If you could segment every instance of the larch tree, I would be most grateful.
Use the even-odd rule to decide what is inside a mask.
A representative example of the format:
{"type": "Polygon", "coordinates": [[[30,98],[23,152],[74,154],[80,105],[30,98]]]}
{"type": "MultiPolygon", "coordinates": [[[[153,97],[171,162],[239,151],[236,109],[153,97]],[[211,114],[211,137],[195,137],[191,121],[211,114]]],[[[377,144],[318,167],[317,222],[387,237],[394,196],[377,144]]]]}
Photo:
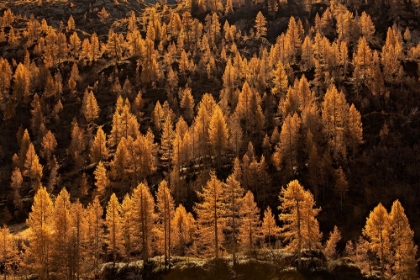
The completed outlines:
{"type": "Polygon", "coordinates": [[[100,110],[98,104],[94,95],[93,91],[89,91],[87,95],[86,100],[84,98],[82,106],[83,113],[85,118],[88,123],[92,122],[98,118],[100,110]]]}
{"type": "Polygon", "coordinates": [[[372,75],[372,52],[367,42],[365,37],[360,37],[359,41],[358,41],[356,53],[353,56],[353,60],[354,70],[353,72],[354,84],[356,88],[356,93],[358,93],[362,85],[366,84],[371,79],[372,75]]]}
{"type": "Polygon", "coordinates": [[[27,151],[26,156],[24,167],[24,173],[23,171],[24,176],[28,177],[30,178],[33,189],[36,190],[40,187],[41,183],[42,174],[43,168],[41,164],[39,162],[39,158],[35,151],[34,144],[30,143],[27,151]]]}
{"type": "Polygon", "coordinates": [[[129,194],[126,194],[121,204],[121,210],[120,215],[121,213],[121,240],[120,240],[122,248],[122,254],[129,262],[131,259],[131,254],[133,250],[134,233],[136,232],[135,224],[133,220],[133,207],[131,198],[129,194]]]}
{"type": "Polygon", "coordinates": [[[225,223],[224,227],[225,235],[227,235],[226,238],[232,252],[233,263],[235,264],[236,262],[237,247],[239,239],[239,230],[241,219],[241,206],[244,190],[241,186],[239,182],[232,173],[227,179],[224,185],[223,190],[223,198],[225,210],[226,225],[225,223]]]}
{"type": "Polygon", "coordinates": [[[159,247],[163,247],[164,256],[165,260],[165,266],[169,265],[171,258],[171,252],[173,245],[173,236],[172,238],[173,230],[173,219],[175,207],[174,205],[174,201],[170,192],[167,182],[164,180],[159,183],[158,189],[156,195],[157,217],[158,221],[159,237],[159,247]]]}
{"type": "Polygon", "coordinates": [[[359,23],[361,32],[361,35],[365,37],[367,41],[367,42],[372,43],[374,38],[373,36],[375,32],[375,27],[370,16],[364,11],[363,11],[360,17],[359,23]]]}
{"type": "Polygon", "coordinates": [[[41,154],[45,159],[50,160],[54,151],[57,146],[57,142],[55,137],[53,133],[52,133],[49,129],[43,138],[41,145],[42,145],[42,149],[41,154]]]}
{"type": "Polygon", "coordinates": [[[112,254],[113,260],[113,265],[115,266],[116,259],[118,254],[122,253],[123,249],[122,242],[121,243],[123,233],[122,229],[121,206],[119,202],[117,197],[114,192],[111,196],[107,206],[106,212],[105,225],[107,229],[107,233],[105,241],[107,245],[108,251],[112,254]]]}
{"type": "Polygon", "coordinates": [[[273,72],[273,85],[272,92],[275,94],[281,95],[287,92],[288,86],[288,78],[285,70],[283,65],[281,61],[279,61],[276,66],[275,70],[273,72]]]}
{"type": "Polygon", "coordinates": [[[191,123],[194,117],[194,100],[192,94],[192,92],[190,88],[185,88],[187,89],[183,90],[183,93],[181,101],[180,106],[184,111],[184,117],[187,122],[191,123]]]}
{"type": "Polygon", "coordinates": [[[15,206],[18,210],[22,210],[23,206],[22,197],[21,199],[20,191],[22,186],[23,180],[22,174],[19,168],[16,167],[13,171],[11,177],[11,187],[13,191],[13,202],[15,206]]]}
{"type": "Polygon", "coordinates": [[[109,180],[108,178],[107,171],[102,161],[100,161],[97,166],[94,172],[95,180],[95,188],[96,186],[95,194],[102,197],[105,193],[106,189],[109,184],[109,180]]]}
{"type": "Polygon", "coordinates": [[[261,234],[264,242],[268,242],[268,247],[272,249],[272,242],[277,240],[278,236],[279,236],[280,230],[276,223],[275,217],[274,216],[270,207],[268,206],[264,212],[264,214],[261,227],[261,234]]]}
{"type": "Polygon", "coordinates": [[[29,70],[26,66],[21,63],[19,63],[14,73],[13,77],[12,98],[18,102],[22,102],[24,98],[26,100],[29,96],[30,87],[30,83],[29,76],[30,78],[29,70]]]}
{"type": "Polygon", "coordinates": [[[132,196],[132,211],[133,211],[132,215],[135,226],[138,233],[136,237],[135,244],[136,248],[141,251],[143,261],[147,261],[152,254],[152,241],[154,236],[154,232],[156,217],[154,210],[155,204],[153,197],[150,192],[149,188],[145,183],[140,183],[134,190],[132,196]]]}
{"type": "Polygon", "coordinates": [[[384,279],[386,266],[389,264],[390,258],[390,235],[391,231],[390,220],[388,213],[384,206],[381,203],[371,211],[364,227],[362,233],[365,238],[367,242],[367,247],[369,251],[373,253],[379,258],[380,264],[380,271],[381,279],[384,279]]]}
{"type": "Polygon", "coordinates": [[[175,210],[173,220],[174,247],[178,254],[182,256],[187,255],[189,250],[188,249],[193,243],[196,226],[194,217],[193,217],[192,213],[187,212],[184,206],[181,203],[175,210]]]}
{"type": "Polygon", "coordinates": [[[267,32],[267,28],[266,26],[267,22],[263,14],[259,11],[256,17],[255,22],[256,36],[258,37],[262,37],[266,36],[267,32]]]}
{"type": "Polygon", "coordinates": [[[417,248],[413,241],[414,235],[414,231],[410,227],[409,221],[399,200],[395,200],[392,206],[389,217],[390,217],[390,236],[391,264],[391,276],[396,279],[415,279],[418,277],[416,256],[417,248]]]}
{"type": "Polygon", "coordinates": [[[29,244],[28,253],[34,268],[38,275],[42,279],[48,279],[51,266],[51,254],[52,248],[51,244],[52,240],[52,227],[53,203],[47,191],[44,187],[39,188],[34,197],[34,201],[26,223],[30,229],[29,244]]]}
{"type": "Polygon", "coordinates": [[[334,259],[337,257],[336,248],[337,243],[341,240],[341,233],[338,229],[337,226],[334,226],[334,228],[332,232],[331,231],[328,239],[326,242],[324,249],[324,255],[329,259],[334,259]]]}
{"type": "Polygon", "coordinates": [[[84,250],[86,254],[86,262],[89,262],[90,266],[86,268],[92,271],[97,278],[99,273],[100,256],[102,252],[103,245],[105,241],[103,227],[104,226],[103,213],[104,211],[100,203],[98,195],[97,197],[96,195],[92,202],[87,207],[85,218],[85,223],[87,224],[86,235],[86,240],[89,240],[85,244],[84,250]]]}
{"type": "Polygon", "coordinates": [[[340,198],[340,206],[341,212],[343,209],[343,200],[348,191],[349,187],[349,185],[347,181],[346,176],[341,166],[336,170],[335,175],[336,179],[335,180],[335,187],[334,189],[336,193],[340,198]]]}
{"type": "Polygon", "coordinates": [[[0,229],[0,263],[2,263],[3,269],[2,273],[5,280],[7,279],[7,274],[11,274],[14,269],[14,267],[17,263],[17,249],[15,241],[13,236],[10,232],[9,228],[4,224],[0,229]]]}
{"type": "Polygon", "coordinates": [[[299,135],[300,124],[301,120],[296,112],[293,116],[289,115],[285,118],[280,134],[280,139],[279,143],[275,146],[275,151],[272,158],[274,164],[278,170],[281,170],[283,165],[284,165],[287,172],[289,176],[293,176],[293,169],[298,166],[297,156],[298,151],[299,135]]]}
{"type": "Polygon", "coordinates": [[[254,196],[251,191],[247,191],[244,197],[242,198],[240,211],[241,215],[241,223],[239,228],[240,236],[240,241],[241,245],[246,251],[250,253],[254,251],[258,240],[259,240],[261,235],[260,228],[261,223],[260,218],[260,211],[255,201],[254,196]]]}
{"type": "Polygon", "coordinates": [[[83,269],[82,258],[85,254],[82,249],[85,244],[86,243],[91,241],[86,238],[87,228],[86,220],[84,216],[86,212],[85,209],[78,199],[73,203],[72,203],[70,207],[71,223],[71,257],[72,255],[70,270],[72,275],[76,275],[76,280],[79,279],[81,273],[83,269]]]}
{"type": "Polygon", "coordinates": [[[320,209],[314,208],[315,204],[312,194],[304,189],[297,180],[293,180],[288,184],[286,188],[282,187],[279,197],[281,203],[279,207],[280,212],[279,219],[283,224],[280,230],[280,236],[288,243],[285,248],[288,252],[296,253],[298,257],[298,266],[301,267],[301,251],[305,248],[309,248],[310,244],[317,243],[320,241],[320,235],[318,223],[316,217],[320,209]]]}
{"type": "Polygon", "coordinates": [[[70,272],[71,262],[71,228],[72,224],[70,210],[71,206],[70,199],[70,195],[64,187],[60,192],[55,201],[54,205],[54,209],[52,217],[52,229],[54,233],[52,236],[52,250],[51,254],[52,260],[52,271],[58,272],[60,274],[64,277],[71,278],[70,272]]]}
{"type": "Polygon", "coordinates": [[[348,106],[343,91],[338,92],[338,91],[334,85],[331,85],[328,89],[324,97],[324,100],[322,104],[322,122],[324,135],[328,145],[328,147],[335,161],[339,162],[345,160],[347,155],[346,150],[345,134],[345,130],[347,126],[348,106]]]}
{"type": "Polygon", "coordinates": [[[97,131],[90,150],[90,158],[92,163],[96,163],[103,160],[106,160],[108,156],[108,150],[106,146],[106,135],[101,126],[100,125],[97,131]]]}
{"type": "Polygon", "coordinates": [[[225,214],[225,209],[223,201],[223,184],[217,179],[216,174],[212,172],[209,180],[205,186],[197,194],[201,202],[196,203],[194,209],[197,215],[197,220],[199,232],[199,244],[213,256],[217,259],[219,258],[219,252],[223,242],[223,236],[222,232],[225,214]]]}
{"type": "Polygon", "coordinates": [[[347,146],[351,149],[352,153],[352,155],[356,155],[359,145],[363,143],[363,131],[360,112],[357,110],[354,104],[352,104],[349,108],[347,117],[346,138],[347,146]]]}
{"type": "Polygon", "coordinates": [[[228,141],[229,137],[227,125],[223,113],[218,105],[217,105],[213,111],[213,115],[211,116],[208,133],[209,137],[209,141],[212,148],[216,156],[217,161],[219,168],[221,165],[221,160],[222,154],[227,150],[228,146],[228,141]]]}

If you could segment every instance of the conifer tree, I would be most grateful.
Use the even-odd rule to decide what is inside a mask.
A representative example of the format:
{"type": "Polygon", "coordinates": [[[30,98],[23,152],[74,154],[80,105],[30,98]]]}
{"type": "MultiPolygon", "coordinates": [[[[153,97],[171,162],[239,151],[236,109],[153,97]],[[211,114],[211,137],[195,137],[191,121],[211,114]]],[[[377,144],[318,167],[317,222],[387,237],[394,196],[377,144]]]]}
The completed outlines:
{"type": "Polygon", "coordinates": [[[417,246],[413,243],[414,232],[411,230],[408,219],[400,202],[396,200],[391,207],[391,211],[389,216],[390,220],[390,240],[391,244],[390,248],[391,252],[391,274],[394,279],[414,279],[418,277],[416,257],[417,246]]]}
{"type": "Polygon", "coordinates": [[[114,192],[111,196],[107,206],[106,212],[105,225],[107,229],[106,242],[108,247],[108,251],[112,253],[114,267],[116,260],[117,254],[122,253],[122,245],[121,241],[122,237],[122,224],[121,211],[121,207],[114,192]]]}
{"type": "Polygon", "coordinates": [[[345,99],[344,93],[338,91],[334,85],[331,85],[328,89],[325,95],[324,100],[322,104],[322,120],[324,135],[327,141],[329,149],[332,153],[333,157],[336,161],[345,160],[346,158],[346,153],[345,130],[347,126],[348,105],[345,99]]]}
{"type": "Polygon", "coordinates": [[[381,203],[373,209],[370,213],[362,232],[364,237],[366,238],[368,250],[375,254],[379,258],[380,264],[380,273],[382,279],[384,279],[385,271],[386,266],[389,264],[390,250],[390,232],[391,234],[390,220],[389,216],[384,206],[381,203]]]}
{"type": "Polygon", "coordinates": [[[142,252],[142,257],[143,261],[147,261],[152,255],[152,247],[153,233],[155,225],[156,215],[154,211],[155,205],[154,199],[149,190],[149,187],[143,183],[140,183],[134,190],[132,196],[132,215],[137,234],[136,233],[135,240],[135,248],[142,252]]]}
{"type": "Polygon", "coordinates": [[[287,186],[287,188],[282,187],[279,197],[281,203],[279,207],[280,212],[279,219],[283,222],[283,226],[280,229],[280,235],[288,243],[285,249],[290,252],[296,253],[298,257],[298,266],[301,267],[301,251],[305,248],[311,249],[311,244],[318,245],[321,235],[316,217],[320,209],[314,208],[315,204],[312,194],[304,189],[297,180],[292,180],[287,186]]]}
{"type": "Polygon", "coordinates": [[[3,269],[4,280],[8,279],[7,278],[7,274],[11,274],[11,270],[15,270],[14,266],[18,263],[18,257],[16,243],[9,229],[5,224],[0,229],[0,263],[2,263],[3,269]]]}
{"type": "Polygon", "coordinates": [[[89,123],[95,120],[99,117],[99,114],[100,110],[95,97],[93,91],[89,91],[87,94],[86,99],[83,100],[82,108],[84,116],[87,122],[89,123]]]}
{"type": "Polygon", "coordinates": [[[82,257],[86,254],[82,250],[86,243],[91,242],[86,237],[87,232],[87,228],[86,219],[83,217],[86,213],[85,209],[78,199],[70,205],[70,212],[72,225],[71,226],[71,256],[72,256],[70,269],[71,275],[75,275],[78,280],[83,270],[82,257]]]}
{"type": "Polygon", "coordinates": [[[159,183],[157,194],[156,195],[157,199],[156,203],[157,209],[160,243],[163,243],[163,249],[165,260],[165,266],[169,265],[171,258],[171,252],[173,245],[173,236],[172,238],[173,230],[173,219],[175,207],[174,206],[174,201],[169,190],[167,182],[164,180],[159,183]]]}
{"type": "Polygon", "coordinates": [[[130,195],[126,194],[121,204],[121,240],[120,240],[122,248],[122,253],[128,261],[130,261],[134,243],[133,244],[134,238],[134,234],[136,230],[134,221],[133,220],[133,208],[132,201],[130,195]]]}
{"type": "Polygon", "coordinates": [[[228,141],[229,137],[227,125],[223,114],[219,106],[216,106],[211,117],[208,134],[209,136],[209,141],[211,146],[215,152],[219,168],[221,165],[221,157],[223,152],[227,150],[228,146],[228,141]]]}
{"type": "Polygon", "coordinates": [[[279,61],[276,66],[276,68],[273,73],[273,85],[272,92],[275,94],[279,94],[279,95],[283,94],[287,92],[288,84],[288,80],[286,72],[282,63],[279,61]]]}
{"type": "Polygon", "coordinates": [[[260,223],[261,225],[260,216],[260,211],[254,199],[254,196],[251,191],[247,191],[244,197],[242,198],[240,211],[241,215],[241,222],[239,230],[240,234],[240,241],[243,248],[248,252],[253,252],[258,241],[260,237],[260,223]]]}
{"type": "Polygon", "coordinates": [[[186,211],[185,207],[181,203],[175,210],[173,219],[174,239],[174,247],[181,256],[188,254],[188,247],[192,245],[193,240],[195,232],[195,222],[194,218],[192,214],[186,211]]]}
{"type": "Polygon", "coordinates": [[[280,231],[279,233],[280,228],[276,225],[276,221],[274,216],[270,207],[268,206],[264,212],[264,214],[261,227],[261,232],[264,243],[268,241],[268,247],[272,249],[272,243],[273,239],[274,241],[278,238],[280,231]]]}
{"type": "Polygon", "coordinates": [[[226,222],[224,231],[227,232],[227,241],[231,247],[233,260],[234,265],[236,262],[237,246],[239,239],[239,230],[241,219],[241,206],[244,190],[241,186],[238,180],[236,179],[234,174],[231,174],[227,179],[223,189],[223,202],[224,200],[226,222]]]}
{"type": "Polygon", "coordinates": [[[98,195],[94,197],[92,204],[91,202],[87,207],[87,212],[85,216],[85,223],[88,225],[86,231],[86,240],[89,240],[85,244],[84,250],[86,254],[86,260],[92,265],[86,268],[91,271],[92,271],[97,278],[99,273],[100,256],[102,252],[102,247],[105,241],[104,236],[103,225],[104,227],[103,213],[104,211],[100,203],[98,195]]]}
{"type": "Polygon", "coordinates": [[[258,37],[262,37],[266,36],[267,33],[266,20],[263,14],[259,11],[256,17],[255,22],[256,36],[258,37]]]}
{"type": "Polygon", "coordinates": [[[57,146],[57,142],[55,137],[53,133],[52,133],[49,129],[43,138],[42,143],[42,154],[40,155],[43,155],[45,159],[49,160],[51,158],[54,151],[57,146]]]}
{"type": "Polygon", "coordinates": [[[92,163],[96,163],[103,160],[106,160],[108,156],[108,150],[106,146],[106,135],[103,130],[101,126],[98,129],[90,150],[90,158],[92,163]]]}
{"type": "Polygon", "coordinates": [[[199,232],[199,244],[207,250],[210,251],[210,255],[215,257],[217,260],[219,257],[219,252],[223,242],[222,225],[224,223],[225,211],[222,198],[223,198],[223,192],[222,183],[217,178],[213,171],[210,175],[210,179],[200,192],[196,193],[200,199],[200,202],[196,203],[194,208],[197,215],[197,220],[199,232]]]}
{"type": "Polygon", "coordinates": [[[276,146],[275,151],[273,155],[273,162],[277,169],[281,170],[283,165],[285,166],[289,176],[293,175],[293,168],[297,167],[298,162],[297,160],[298,144],[300,124],[300,119],[296,112],[293,116],[289,115],[285,118],[280,135],[280,141],[276,146]]]}
{"type": "Polygon", "coordinates": [[[35,151],[34,144],[30,143],[26,154],[26,158],[24,166],[25,171],[23,172],[24,176],[29,177],[31,181],[33,189],[36,190],[40,187],[42,175],[43,168],[41,164],[39,162],[39,158],[35,151]]]}
{"type": "Polygon", "coordinates": [[[52,253],[51,251],[52,258],[53,270],[59,273],[61,273],[67,277],[71,277],[69,268],[71,267],[71,228],[72,224],[70,210],[71,206],[70,199],[70,195],[64,187],[60,192],[56,199],[53,212],[52,219],[52,229],[54,233],[52,236],[52,253]]]}
{"type": "Polygon", "coordinates": [[[52,226],[53,204],[48,193],[44,187],[40,187],[34,197],[34,201],[26,223],[31,230],[29,238],[30,243],[29,244],[28,253],[34,268],[38,275],[42,279],[48,279],[51,266],[51,257],[52,248],[51,244],[52,240],[52,226]]]}
{"type": "Polygon", "coordinates": [[[336,170],[335,190],[335,191],[340,197],[340,208],[342,212],[343,200],[344,197],[348,191],[349,187],[345,174],[341,166],[336,170]]]}
{"type": "Polygon", "coordinates": [[[20,210],[22,209],[23,205],[21,197],[20,192],[22,186],[23,180],[22,174],[19,168],[16,167],[13,171],[11,177],[11,187],[13,191],[13,202],[16,208],[20,210]]]}
{"type": "Polygon", "coordinates": [[[326,243],[325,246],[324,251],[324,255],[329,259],[334,259],[337,257],[336,248],[337,243],[341,240],[341,233],[338,229],[337,226],[334,226],[334,228],[332,232],[330,232],[329,238],[326,243]]]}
{"type": "Polygon", "coordinates": [[[106,189],[109,184],[109,180],[108,178],[107,171],[102,161],[99,161],[99,162],[94,172],[95,180],[95,188],[96,186],[95,194],[98,196],[103,196],[105,193],[106,189]]]}
{"type": "Polygon", "coordinates": [[[184,111],[184,116],[186,121],[190,123],[193,120],[194,116],[194,100],[192,94],[192,92],[190,88],[186,88],[183,92],[182,98],[181,101],[180,106],[184,111]]]}

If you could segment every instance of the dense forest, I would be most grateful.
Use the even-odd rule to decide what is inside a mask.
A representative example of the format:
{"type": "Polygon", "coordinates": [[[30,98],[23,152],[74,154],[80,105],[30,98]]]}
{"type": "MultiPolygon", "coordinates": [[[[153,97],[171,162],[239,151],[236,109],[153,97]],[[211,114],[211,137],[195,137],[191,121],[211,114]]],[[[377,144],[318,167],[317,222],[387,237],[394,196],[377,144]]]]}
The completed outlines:
{"type": "Polygon", "coordinates": [[[414,0],[318,0],[181,0],[174,2],[149,3],[136,0],[53,0],[21,1],[0,2],[0,225],[0,272],[5,278],[29,276],[39,279],[272,279],[276,277],[292,279],[418,279],[417,246],[420,242],[420,147],[419,89],[420,85],[420,0],[414,0]]]}

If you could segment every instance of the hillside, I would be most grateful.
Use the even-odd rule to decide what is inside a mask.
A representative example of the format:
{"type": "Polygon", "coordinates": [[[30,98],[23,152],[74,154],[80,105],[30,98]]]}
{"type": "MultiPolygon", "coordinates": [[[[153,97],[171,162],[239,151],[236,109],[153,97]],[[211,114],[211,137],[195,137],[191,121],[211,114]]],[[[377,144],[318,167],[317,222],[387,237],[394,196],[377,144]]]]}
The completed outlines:
{"type": "MultiPolygon", "coordinates": [[[[355,264],[364,274],[400,275],[398,255],[407,255],[407,271],[418,271],[412,262],[418,255],[413,244],[420,244],[419,198],[420,194],[420,133],[419,120],[420,4],[415,1],[255,1],[248,3],[240,0],[212,1],[185,0],[168,4],[127,0],[103,1],[0,1],[0,222],[10,227],[16,238],[25,222],[36,233],[30,213],[36,213],[36,196],[45,190],[51,202],[51,216],[45,217],[52,244],[70,243],[71,229],[64,229],[62,241],[55,239],[61,222],[75,227],[74,207],[80,207],[84,225],[92,224],[90,210],[99,219],[96,249],[77,241],[89,254],[77,257],[87,261],[83,271],[96,274],[100,264],[114,260],[123,262],[163,255],[167,263],[171,255],[218,257],[239,253],[262,252],[264,248],[282,248],[298,257],[305,250],[321,249],[327,257],[324,269],[330,273],[333,261],[355,264]],[[287,208],[286,190],[295,185],[300,185],[307,229],[296,235],[295,220],[287,218],[300,206],[287,208]],[[107,222],[112,196],[126,236],[134,235],[130,242],[121,237],[110,241],[110,226],[107,222]],[[211,220],[205,211],[210,190],[216,197],[220,219],[211,220]],[[341,233],[335,253],[329,256],[325,247],[335,225],[341,233]],[[381,237],[369,235],[368,220],[386,211],[379,223],[381,237]],[[141,228],[139,237],[133,233],[144,220],[143,214],[130,225],[133,209],[151,216],[147,228],[141,228]],[[266,234],[264,220],[267,207],[271,207],[276,230],[266,234]],[[385,255],[381,255],[375,244],[376,237],[389,243],[385,255]],[[248,238],[244,232],[245,220],[257,228],[248,238]],[[402,237],[412,248],[400,253],[402,237]],[[174,233],[171,228],[177,216],[180,224],[174,233]],[[174,245],[166,239],[176,235],[174,245]],[[188,227],[188,238],[180,233],[188,227]],[[213,245],[211,236],[219,236],[213,245]],[[290,238],[284,231],[295,233],[290,238]],[[304,238],[296,244],[296,236],[304,238]]],[[[36,254],[33,248],[36,238],[30,233],[17,243],[20,260],[20,273],[37,273],[42,278],[47,270],[44,264],[26,265],[36,254]]],[[[70,278],[84,272],[67,258],[70,278]]],[[[287,258],[285,269],[300,266],[287,258]]],[[[60,271],[60,264],[51,263],[52,271],[60,271]]],[[[4,256],[0,255],[0,263],[10,265],[4,256]]]]}

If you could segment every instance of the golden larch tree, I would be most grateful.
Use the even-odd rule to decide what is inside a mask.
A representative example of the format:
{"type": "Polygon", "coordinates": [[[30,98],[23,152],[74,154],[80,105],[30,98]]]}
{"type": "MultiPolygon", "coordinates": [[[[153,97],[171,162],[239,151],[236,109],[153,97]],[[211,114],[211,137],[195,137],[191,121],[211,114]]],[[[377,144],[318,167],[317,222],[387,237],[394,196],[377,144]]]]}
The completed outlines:
{"type": "Polygon", "coordinates": [[[240,242],[242,247],[246,252],[251,253],[255,250],[256,245],[261,236],[260,227],[261,223],[260,218],[260,211],[255,201],[254,196],[251,191],[247,191],[244,197],[242,198],[240,211],[241,217],[241,223],[239,228],[240,238],[240,242]]]}
{"type": "Polygon", "coordinates": [[[156,215],[154,211],[155,206],[155,202],[151,194],[148,186],[144,183],[140,183],[134,190],[132,196],[132,215],[136,230],[138,233],[135,237],[135,244],[136,248],[142,252],[142,257],[143,261],[147,261],[152,254],[152,241],[155,233],[154,232],[155,227],[156,215]]]}
{"type": "Polygon", "coordinates": [[[341,240],[341,233],[338,229],[337,226],[334,226],[334,228],[332,232],[331,231],[328,239],[326,242],[324,249],[324,255],[329,259],[336,259],[337,255],[336,251],[336,247],[337,243],[341,240]]]}
{"type": "Polygon", "coordinates": [[[87,207],[85,218],[85,223],[87,224],[86,233],[86,242],[83,249],[86,255],[86,269],[92,271],[96,277],[98,277],[99,271],[99,267],[101,260],[100,256],[103,252],[103,245],[105,241],[104,226],[104,222],[103,217],[104,211],[100,203],[98,195],[97,197],[96,195],[92,202],[87,207]]]}
{"type": "Polygon", "coordinates": [[[275,218],[270,207],[268,206],[266,210],[265,209],[261,227],[261,234],[264,242],[268,242],[268,247],[272,249],[272,244],[273,240],[276,241],[279,235],[280,231],[279,227],[277,226],[275,218]]]}
{"type": "Polygon", "coordinates": [[[7,274],[11,274],[15,270],[14,266],[17,264],[18,260],[17,248],[16,243],[13,236],[10,232],[9,228],[4,224],[0,229],[0,263],[2,263],[3,269],[2,273],[5,280],[7,279],[7,274]]]}
{"type": "Polygon", "coordinates": [[[237,246],[239,242],[239,230],[241,219],[241,207],[244,190],[241,186],[238,180],[236,179],[234,174],[231,174],[227,179],[223,189],[223,199],[224,203],[225,211],[226,224],[224,226],[224,230],[226,237],[228,243],[232,252],[233,263],[236,263],[237,246]]]}
{"type": "Polygon", "coordinates": [[[114,267],[116,260],[118,254],[122,253],[123,249],[122,242],[122,236],[123,232],[122,229],[121,206],[119,202],[117,197],[114,192],[111,196],[107,206],[106,212],[105,225],[107,229],[107,233],[105,238],[105,242],[107,245],[108,251],[112,254],[114,267]]]}
{"type": "Polygon", "coordinates": [[[267,22],[263,14],[262,14],[260,10],[257,15],[255,20],[255,24],[256,36],[258,37],[262,37],[266,36],[267,32],[267,28],[266,26],[267,22]]]}
{"type": "Polygon", "coordinates": [[[44,187],[40,187],[34,197],[34,201],[26,223],[30,229],[28,253],[30,257],[33,267],[37,274],[42,279],[48,279],[51,266],[52,238],[52,219],[54,207],[53,208],[53,203],[47,191],[44,187]]]}
{"type": "Polygon", "coordinates": [[[109,184],[109,180],[108,178],[107,171],[102,161],[100,161],[97,166],[94,172],[95,180],[95,185],[96,189],[95,191],[96,195],[101,196],[103,196],[105,193],[106,189],[109,184]]]}
{"type": "Polygon", "coordinates": [[[391,269],[390,273],[394,279],[414,279],[418,278],[416,255],[417,247],[413,242],[414,232],[410,227],[409,221],[399,200],[395,200],[391,208],[390,217],[390,238],[391,244],[390,248],[391,252],[391,269]]]}
{"type": "Polygon", "coordinates": [[[301,267],[301,253],[304,248],[308,248],[310,243],[319,242],[320,240],[320,236],[319,227],[316,228],[317,225],[316,216],[321,209],[314,208],[315,204],[312,194],[304,189],[297,180],[293,180],[288,184],[286,188],[282,187],[279,197],[280,203],[279,210],[281,211],[279,218],[283,224],[280,230],[280,236],[288,243],[285,248],[288,252],[296,253],[298,257],[298,266],[301,267]]]}
{"type": "Polygon", "coordinates": [[[52,218],[52,229],[54,233],[52,236],[52,250],[51,254],[52,258],[52,270],[62,275],[62,277],[71,277],[70,275],[71,271],[69,269],[71,266],[71,230],[72,224],[70,210],[71,206],[70,199],[70,195],[64,187],[60,192],[55,201],[54,206],[54,210],[52,218]]]}
{"type": "Polygon", "coordinates": [[[108,150],[106,146],[106,135],[101,126],[100,125],[97,131],[90,150],[90,158],[92,163],[96,163],[103,160],[106,160],[108,156],[108,150]]]}
{"type": "Polygon", "coordinates": [[[159,236],[159,247],[163,249],[165,261],[165,266],[169,265],[171,258],[171,252],[173,245],[173,240],[172,236],[173,232],[173,219],[175,208],[174,201],[167,183],[165,180],[164,180],[159,183],[158,190],[156,194],[157,218],[158,222],[159,236]]]}
{"type": "Polygon", "coordinates": [[[225,214],[225,210],[223,200],[223,187],[222,182],[217,179],[216,174],[212,172],[209,180],[206,185],[202,188],[201,192],[196,193],[201,201],[196,203],[194,209],[197,215],[197,220],[199,232],[199,243],[204,249],[209,251],[211,256],[214,256],[217,260],[219,257],[219,252],[223,242],[223,236],[222,232],[225,214]]]}
{"type": "Polygon", "coordinates": [[[391,231],[390,220],[388,213],[384,206],[381,203],[371,211],[364,227],[362,233],[365,238],[367,242],[367,247],[369,251],[373,253],[379,258],[380,264],[380,271],[381,279],[384,279],[385,271],[386,266],[389,264],[390,258],[390,235],[391,231]]]}
{"type": "Polygon", "coordinates": [[[219,106],[217,105],[214,110],[210,120],[208,135],[209,135],[209,141],[212,148],[216,156],[217,161],[219,168],[221,165],[221,157],[223,153],[227,150],[228,146],[228,141],[229,137],[227,125],[224,115],[219,106]]]}

